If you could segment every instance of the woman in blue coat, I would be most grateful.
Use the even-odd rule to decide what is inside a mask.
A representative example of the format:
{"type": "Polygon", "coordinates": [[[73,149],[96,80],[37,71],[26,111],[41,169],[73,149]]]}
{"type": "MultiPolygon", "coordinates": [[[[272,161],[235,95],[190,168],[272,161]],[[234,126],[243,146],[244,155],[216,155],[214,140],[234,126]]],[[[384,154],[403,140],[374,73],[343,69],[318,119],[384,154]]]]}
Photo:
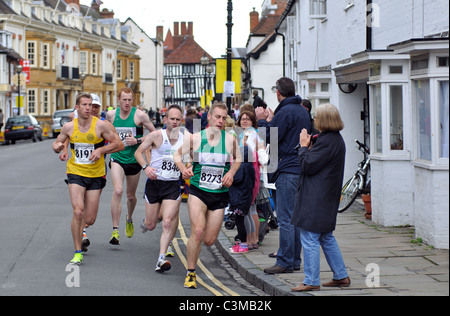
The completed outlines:
{"type": "Polygon", "coordinates": [[[300,148],[298,154],[301,171],[297,189],[295,208],[292,219],[292,224],[300,228],[301,242],[303,247],[305,280],[301,284],[291,290],[295,292],[320,290],[320,246],[322,248],[328,263],[333,273],[333,281],[323,284],[323,286],[341,286],[345,287],[350,285],[350,280],[338,245],[333,233],[335,229],[344,171],[346,147],[340,132],[344,127],[338,109],[330,104],[320,105],[316,110],[315,123],[316,129],[320,132],[314,145],[310,146],[311,137],[304,128],[300,136],[300,148]]]}

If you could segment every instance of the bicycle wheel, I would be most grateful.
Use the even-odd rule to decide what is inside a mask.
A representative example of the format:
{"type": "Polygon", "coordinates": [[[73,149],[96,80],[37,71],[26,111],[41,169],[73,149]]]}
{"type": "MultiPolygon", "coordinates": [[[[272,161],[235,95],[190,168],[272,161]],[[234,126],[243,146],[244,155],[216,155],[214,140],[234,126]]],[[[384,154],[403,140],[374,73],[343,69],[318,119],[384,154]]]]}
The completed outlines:
{"type": "Polygon", "coordinates": [[[340,205],[339,203],[338,213],[341,213],[347,210],[352,204],[355,200],[359,193],[360,177],[353,177],[344,185],[342,190],[341,192],[340,205]]]}

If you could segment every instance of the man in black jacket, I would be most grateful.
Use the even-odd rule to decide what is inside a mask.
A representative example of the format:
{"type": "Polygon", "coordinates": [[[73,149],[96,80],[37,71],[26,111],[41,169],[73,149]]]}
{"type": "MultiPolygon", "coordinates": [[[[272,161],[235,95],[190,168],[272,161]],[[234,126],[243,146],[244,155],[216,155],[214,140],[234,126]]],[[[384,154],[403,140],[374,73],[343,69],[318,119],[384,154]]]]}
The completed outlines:
{"type": "Polygon", "coordinates": [[[259,107],[263,107],[265,109],[267,106],[265,102],[260,98],[258,94],[258,90],[253,90],[253,106],[255,109],[259,107]]]}
{"type": "Polygon", "coordinates": [[[306,109],[301,104],[302,99],[295,93],[295,84],[291,79],[284,77],[278,80],[276,85],[277,89],[277,98],[280,103],[275,112],[260,107],[255,110],[259,127],[266,127],[266,141],[271,144],[271,149],[275,149],[278,144],[278,165],[276,171],[269,175],[269,181],[276,183],[276,206],[277,218],[280,229],[279,242],[279,248],[277,252],[277,259],[276,264],[272,267],[266,269],[263,271],[270,274],[283,273],[291,273],[295,270],[299,270],[301,262],[300,256],[301,252],[300,232],[299,228],[291,224],[291,219],[295,203],[295,196],[299,175],[301,171],[297,155],[296,147],[298,143],[298,136],[304,128],[310,133],[310,118],[306,109]],[[278,128],[278,139],[271,139],[269,135],[273,132],[272,128],[278,128]]]}

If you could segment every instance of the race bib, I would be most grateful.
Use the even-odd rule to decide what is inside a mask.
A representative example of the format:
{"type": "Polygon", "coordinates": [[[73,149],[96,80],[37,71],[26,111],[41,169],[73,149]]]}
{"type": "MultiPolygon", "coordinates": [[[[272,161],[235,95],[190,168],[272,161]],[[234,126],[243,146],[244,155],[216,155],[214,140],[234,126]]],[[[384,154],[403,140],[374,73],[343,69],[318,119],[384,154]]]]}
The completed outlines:
{"type": "Polygon", "coordinates": [[[211,190],[218,190],[222,188],[222,180],[223,178],[224,168],[213,167],[207,166],[202,166],[199,184],[200,188],[203,188],[211,190]]]}
{"type": "Polygon", "coordinates": [[[95,162],[89,160],[93,151],[94,151],[94,144],[80,143],[76,143],[74,144],[75,162],[77,164],[85,165],[90,164],[94,164],[95,162]]]}
{"type": "Polygon", "coordinates": [[[136,128],[134,127],[116,127],[116,130],[120,138],[124,144],[125,146],[129,146],[126,143],[126,137],[130,137],[128,136],[131,135],[134,137],[136,136],[136,128]]]}
{"type": "Polygon", "coordinates": [[[166,155],[168,156],[163,156],[162,161],[160,173],[159,173],[161,178],[165,180],[178,180],[180,177],[180,172],[178,168],[175,164],[171,155],[166,155]]]}

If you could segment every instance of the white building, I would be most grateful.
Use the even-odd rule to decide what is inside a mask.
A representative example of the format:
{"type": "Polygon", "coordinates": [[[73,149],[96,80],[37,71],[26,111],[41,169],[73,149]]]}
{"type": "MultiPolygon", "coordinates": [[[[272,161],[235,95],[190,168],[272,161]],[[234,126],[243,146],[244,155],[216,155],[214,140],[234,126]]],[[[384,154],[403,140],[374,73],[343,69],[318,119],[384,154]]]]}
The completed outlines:
{"type": "Polygon", "coordinates": [[[286,74],[297,82],[300,96],[312,100],[313,108],[322,103],[330,102],[338,106],[346,126],[342,133],[347,145],[346,179],[355,171],[363,155],[354,148],[354,140],[358,139],[371,146],[372,206],[374,221],[385,226],[415,225],[417,237],[438,248],[449,248],[449,22],[449,2],[439,0],[404,0],[392,1],[384,0],[362,1],[290,0],[276,28],[286,36],[286,74]]]}
{"type": "Polygon", "coordinates": [[[163,33],[163,27],[158,25],[156,38],[152,38],[146,34],[146,32],[129,17],[124,24],[132,27],[133,43],[139,46],[137,53],[141,58],[140,69],[141,98],[140,103],[144,108],[148,110],[152,107],[154,111],[157,107],[161,108],[164,103],[164,56],[163,33]]]}

